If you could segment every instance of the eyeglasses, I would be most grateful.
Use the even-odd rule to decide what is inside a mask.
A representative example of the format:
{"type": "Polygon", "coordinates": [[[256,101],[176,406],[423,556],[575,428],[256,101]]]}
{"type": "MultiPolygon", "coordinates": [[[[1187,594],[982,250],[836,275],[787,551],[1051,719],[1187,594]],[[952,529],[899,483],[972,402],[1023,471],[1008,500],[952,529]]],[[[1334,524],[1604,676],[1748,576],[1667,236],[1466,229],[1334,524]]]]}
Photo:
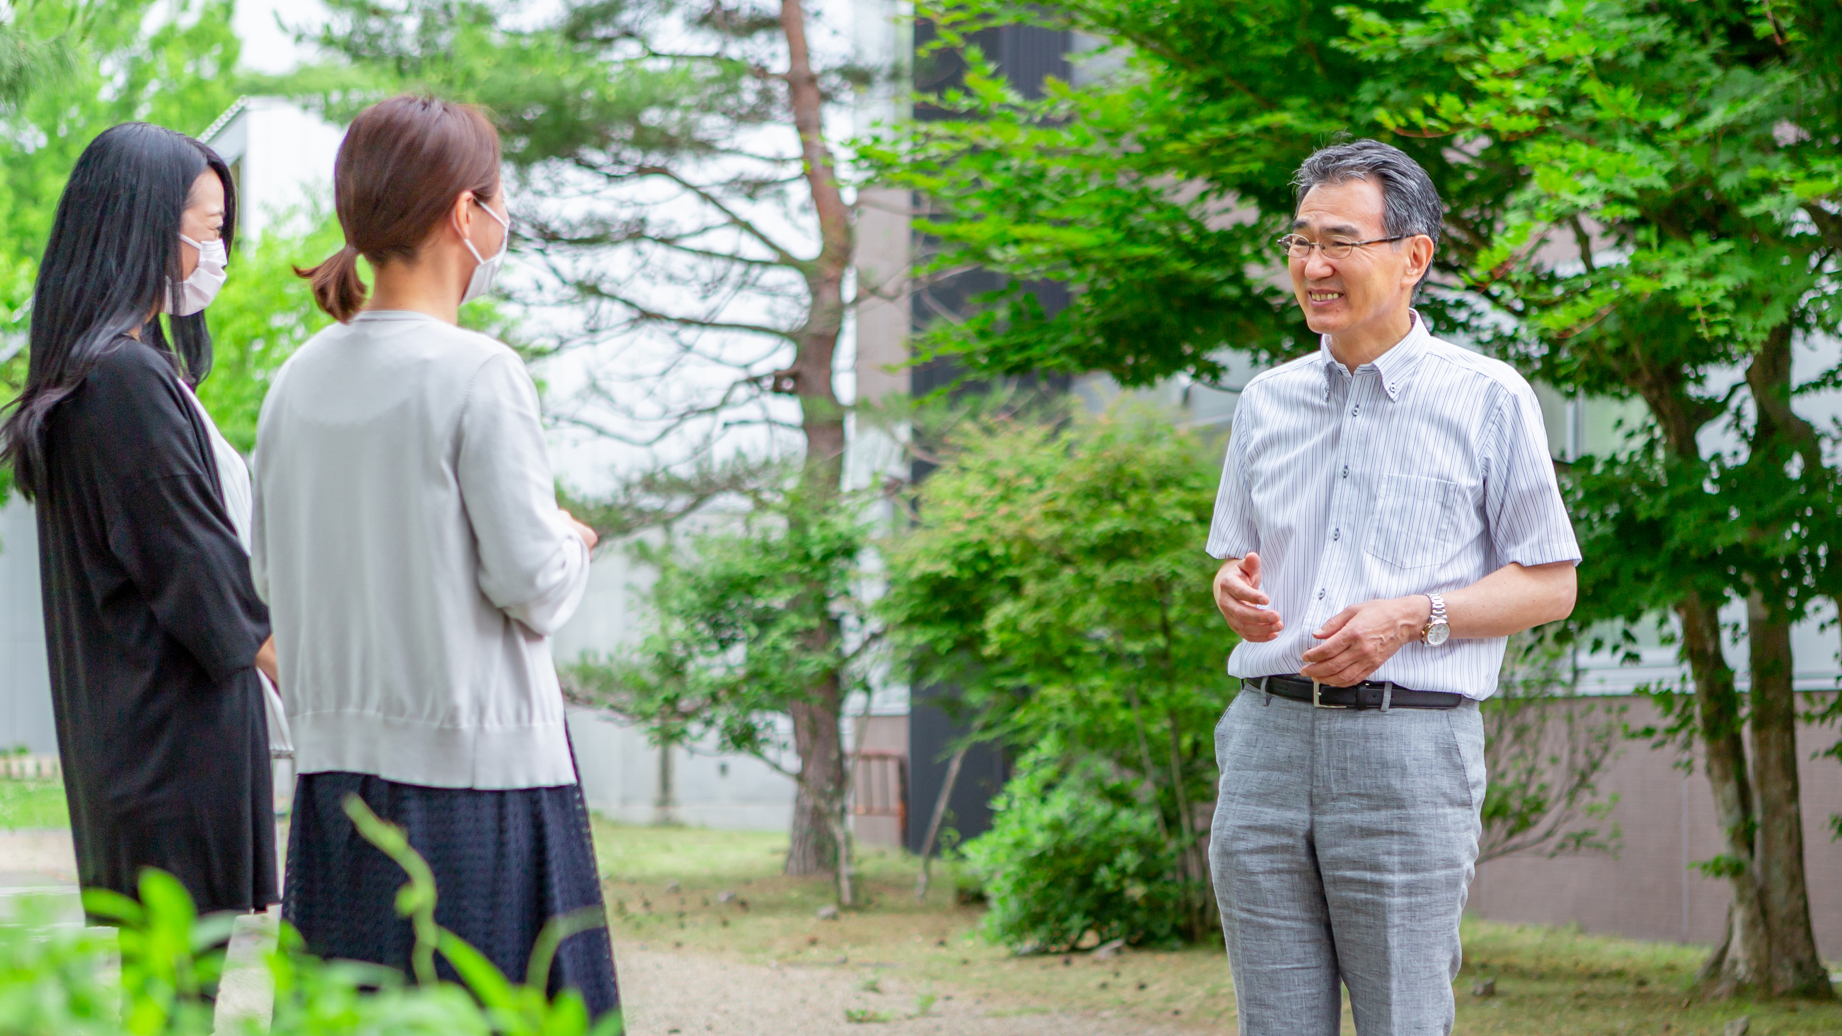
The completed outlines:
{"type": "Polygon", "coordinates": [[[1275,246],[1292,259],[1309,259],[1313,249],[1320,249],[1326,259],[1345,259],[1357,248],[1380,243],[1388,243],[1402,240],[1415,235],[1402,235],[1359,241],[1335,239],[1324,242],[1315,242],[1296,234],[1289,234],[1276,239],[1275,246]]]}

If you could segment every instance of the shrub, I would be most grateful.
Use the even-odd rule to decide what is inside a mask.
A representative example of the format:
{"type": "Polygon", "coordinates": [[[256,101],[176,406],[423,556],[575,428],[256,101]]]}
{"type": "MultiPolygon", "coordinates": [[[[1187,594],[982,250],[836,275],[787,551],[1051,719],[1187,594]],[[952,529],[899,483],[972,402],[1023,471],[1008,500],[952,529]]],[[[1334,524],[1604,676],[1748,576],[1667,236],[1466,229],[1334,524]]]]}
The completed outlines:
{"type": "Polygon", "coordinates": [[[967,863],[982,880],[991,907],[983,921],[988,935],[1022,952],[1060,952],[1075,948],[1090,931],[1102,942],[1120,938],[1130,944],[1177,942],[1190,890],[1178,879],[1179,863],[1154,807],[1138,801],[1137,785],[1108,774],[1106,764],[1091,758],[1065,765],[1053,745],[1029,754],[994,802],[993,829],[965,845],[967,863]]]}
{"type": "Polygon", "coordinates": [[[1028,414],[968,424],[933,454],[941,466],[919,487],[914,527],[887,546],[888,590],[877,606],[900,661],[910,667],[915,686],[932,688],[930,699],[983,738],[1024,756],[1046,743],[1079,747],[1078,756],[1041,756],[1006,799],[1010,813],[980,851],[990,873],[1008,875],[987,888],[996,913],[993,924],[1009,941],[1061,946],[1088,927],[1137,939],[1210,939],[1219,929],[1203,845],[1203,817],[1216,789],[1213,725],[1232,695],[1221,661],[1236,641],[1211,599],[1209,559],[1204,554],[1220,461],[1215,448],[1151,412],[1122,407],[1103,415],[1041,421],[1028,414]],[[1076,886],[1088,890],[1071,909],[1049,903],[1076,886]],[[1090,880],[1081,869],[1104,866],[1107,874],[1090,880]]]}
{"type": "MultiPolygon", "coordinates": [[[[576,913],[554,920],[540,933],[526,984],[513,984],[477,951],[433,923],[435,890],[426,865],[399,830],[377,818],[353,795],[346,807],[366,837],[403,865],[412,877],[397,899],[398,911],[416,922],[415,982],[394,969],[349,962],[323,962],[306,953],[298,932],[286,925],[268,963],[274,977],[275,999],[271,1036],[620,1036],[621,1014],[611,1013],[592,1026],[580,996],[567,990],[552,1001],[545,996],[547,969],[558,941],[596,921],[576,913]],[[432,963],[437,952],[449,961],[466,985],[437,982],[432,963]]],[[[142,872],[137,901],[110,891],[90,890],[83,896],[86,911],[120,924],[119,939],[99,930],[53,925],[42,903],[26,902],[16,924],[0,925],[0,1032],[10,1036],[205,1036],[213,1031],[213,1011],[203,993],[222,973],[224,952],[216,947],[230,935],[230,915],[197,918],[189,895],[173,876],[150,868],[142,872]],[[119,944],[119,984],[109,974],[119,944]]],[[[241,1031],[261,1032],[260,1023],[250,1018],[241,1031]]]]}

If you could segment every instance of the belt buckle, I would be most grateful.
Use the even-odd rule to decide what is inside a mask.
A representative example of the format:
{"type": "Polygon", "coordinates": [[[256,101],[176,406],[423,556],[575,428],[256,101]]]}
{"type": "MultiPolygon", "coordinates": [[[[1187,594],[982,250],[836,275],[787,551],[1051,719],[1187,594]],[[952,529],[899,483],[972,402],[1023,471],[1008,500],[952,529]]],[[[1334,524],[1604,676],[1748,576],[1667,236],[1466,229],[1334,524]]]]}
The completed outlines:
{"type": "Polygon", "coordinates": [[[1348,705],[1323,704],[1321,700],[1321,683],[1317,680],[1312,678],[1312,703],[1315,708],[1326,709],[1339,709],[1346,710],[1352,707],[1348,705]]]}

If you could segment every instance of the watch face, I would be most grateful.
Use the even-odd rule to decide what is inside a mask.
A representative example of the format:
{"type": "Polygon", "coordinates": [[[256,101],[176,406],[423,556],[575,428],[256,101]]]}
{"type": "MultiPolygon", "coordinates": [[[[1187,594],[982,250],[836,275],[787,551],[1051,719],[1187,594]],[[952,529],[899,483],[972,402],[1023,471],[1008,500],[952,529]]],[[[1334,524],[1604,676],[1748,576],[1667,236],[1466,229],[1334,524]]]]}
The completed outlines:
{"type": "Polygon", "coordinates": [[[1440,646],[1448,640],[1450,633],[1449,623],[1438,623],[1429,626],[1425,633],[1424,639],[1426,644],[1430,646],[1440,646]]]}

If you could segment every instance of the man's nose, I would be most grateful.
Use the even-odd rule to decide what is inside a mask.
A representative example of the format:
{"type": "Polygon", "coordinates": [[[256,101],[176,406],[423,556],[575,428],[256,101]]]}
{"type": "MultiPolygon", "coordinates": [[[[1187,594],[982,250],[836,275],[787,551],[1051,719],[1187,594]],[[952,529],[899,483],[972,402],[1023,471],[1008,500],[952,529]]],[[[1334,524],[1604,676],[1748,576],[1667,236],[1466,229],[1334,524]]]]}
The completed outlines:
{"type": "Polygon", "coordinates": [[[1303,271],[1308,280],[1322,280],[1335,274],[1335,267],[1323,254],[1321,249],[1314,249],[1307,259],[1303,271]]]}

